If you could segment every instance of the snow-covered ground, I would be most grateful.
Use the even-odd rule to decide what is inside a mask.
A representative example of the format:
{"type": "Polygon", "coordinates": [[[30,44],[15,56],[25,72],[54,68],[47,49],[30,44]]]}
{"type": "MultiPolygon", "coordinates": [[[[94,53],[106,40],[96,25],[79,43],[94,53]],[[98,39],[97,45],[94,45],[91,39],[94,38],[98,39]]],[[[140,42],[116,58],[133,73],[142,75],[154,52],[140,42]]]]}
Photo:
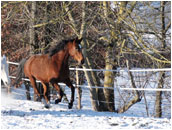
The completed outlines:
{"type": "MultiPolygon", "coordinates": [[[[171,129],[171,113],[172,112],[167,111],[171,109],[171,105],[170,101],[164,100],[163,103],[168,103],[163,105],[163,107],[168,107],[162,110],[166,110],[163,116],[168,118],[153,118],[152,115],[155,112],[152,112],[155,99],[152,100],[152,97],[145,97],[148,101],[148,111],[149,117],[146,117],[147,115],[145,111],[144,101],[143,100],[130,108],[127,112],[123,114],[119,114],[110,112],[97,112],[92,110],[91,105],[89,94],[89,89],[83,89],[82,102],[82,109],[80,110],[77,109],[77,100],[75,100],[74,105],[72,109],[68,109],[68,104],[63,102],[56,105],[51,101],[51,109],[46,109],[42,103],[33,101],[33,89],[31,88],[32,101],[26,100],[25,90],[24,89],[24,85],[22,85],[22,88],[16,89],[12,89],[12,93],[9,95],[1,88],[1,129],[40,129],[38,128],[45,129],[49,128],[62,129],[117,129],[121,128],[126,129],[171,129]]],[[[120,77],[116,79],[117,86],[130,86],[130,83],[128,79],[120,77]]],[[[123,99],[126,94],[124,93],[118,93],[116,89],[114,90],[115,94],[115,107],[119,107],[121,105],[121,101],[119,97],[123,94],[123,99]]],[[[6,76],[9,80],[7,69],[2,67],[0,71],[4,70],[4,73],[1,73],[1,76],[4,82],[10,81],[5,78],[6,76]]],[[[65,92],[67,96],[70,94],[70,90],[66,88],[65,92]]],[[[126,72],[122,76],[128,77],[126,72]]],[[[151,87],[158,82],[150,85],[151,87]]],[[[136,86],[142,86],[140,83],[136,86]]],[[[153,95],[152,91],[150,94],[153,95]]],[[[171,98],[171,92],[170,95],[171,98]]]]}
{"type": "Polygon", "coordinates": [[[39,129],[39,128],[43,129],[47,128],[64,129],[120,129],[158,129],[171,129],[171,119],[163,118],[144,117],[140,116],[134,116],[131,114],[120,114],[109,112],[96,112],[91,109],[91,105],[89,95],[89,91],[84,89],[84,93],[82,97],[82,109],[80,110],[77,109],[77,99],[74,103],[73,109],[68,109],[67,104],[65,103],[61,103],[57,105],[51,102],[51,108],[46,110],[40,102],[34,102],[33,100],[27,101],[25,96],[24,96],[22,91],[16,89],[12,91],[22,94],[20,95],[15,95],[14,93],[9,96],[3,93],[1,95],[1,129],[19,129],[17,128],[24,129],[39,129]]]}

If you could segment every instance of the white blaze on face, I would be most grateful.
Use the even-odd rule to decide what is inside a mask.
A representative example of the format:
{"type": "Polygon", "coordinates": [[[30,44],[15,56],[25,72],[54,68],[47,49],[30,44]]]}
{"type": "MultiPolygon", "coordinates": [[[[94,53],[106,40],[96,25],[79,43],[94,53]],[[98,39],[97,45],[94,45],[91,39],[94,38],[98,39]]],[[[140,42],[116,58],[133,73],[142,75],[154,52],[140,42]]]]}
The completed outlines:
{"type": "Polygon", "coordinates": [[[80,43],[79,45],[78,45],[81,50],[82,48],[82,47],[80,43]]]}
{"type": "Polygon", "coordinates": [[[10,85],[9,71],[8,65],[6,59],[5,55],[4,54],[2,58],[1,56],[1,79],[4,83],[6,86],[10,85]]]}

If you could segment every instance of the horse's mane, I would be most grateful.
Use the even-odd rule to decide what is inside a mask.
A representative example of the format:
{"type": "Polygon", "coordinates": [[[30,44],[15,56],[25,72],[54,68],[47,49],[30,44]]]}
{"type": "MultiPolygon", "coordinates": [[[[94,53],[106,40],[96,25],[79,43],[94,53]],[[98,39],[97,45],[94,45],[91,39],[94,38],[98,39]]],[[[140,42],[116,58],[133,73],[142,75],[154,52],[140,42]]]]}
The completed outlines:
{"type": "Polygon", "coordinates": [[[55,54],[64,49],[67,44],[67,43],[72,42],[77,38],[73,38],[75,39],[63,40],[62,40],[59,42],[54,46],[48,50],[49,51],[45,53],[49,53],[50,58],[51,57],[55,54]]]}

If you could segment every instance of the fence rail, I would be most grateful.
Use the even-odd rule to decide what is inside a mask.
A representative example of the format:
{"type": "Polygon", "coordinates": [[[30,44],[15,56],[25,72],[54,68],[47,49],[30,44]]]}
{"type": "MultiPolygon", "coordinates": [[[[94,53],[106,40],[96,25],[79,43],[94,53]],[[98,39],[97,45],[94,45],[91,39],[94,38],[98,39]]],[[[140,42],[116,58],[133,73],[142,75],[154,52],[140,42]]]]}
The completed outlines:
{"type": "MultiPolygon", "coordinates": [[[[152,72],[155,71],[153,72],[166,71],[170,71],[171,73],[171,68],[155,69],[130,69],[132,70],[124,69],[113,70],[99,69],[93,69],[77,68],[69,68],[69,70],[72,70],[77,71],[75,70],[82,71],[104,71],[119,72],[129,72],[127,71],[134,72],[148,72],[148,71],[152,72]]],[[[123,88],[119,87],[120,90],[127,90],[131,91],[135,90],[144,91],[171,91],[171,89],[161,89],[145,88],[123,88]]],[[[96,88],[105,89],[105,88],[101,86],[94,86],[82,85],[78,85],[74,84],[72,85],[76,87],[89,88],[96,88]]],[[[8,61],[7,62],[8,64],[19,65],[19,63],[8,61]]],[[[24,78],[22,78],[22,79],[22,80],[29,81],[31,80],[24,78]]],[[[114,87],[107,87],[106,89],[114,89],[114,87]]],[[[11,78],[17,78],[14,76],[8,76],[11,78]]],[[[59,83],[59,85],[64,85],[62,86],[66,85],[63,83],[59,83]]],[[[41,82],[37,80],[36,82],[41,82]]]]}
{"type": "MultiPolygon", "coordinates": [[[[69,68],[69,70],[73,70],[84,71],[104,71],[119,72],[128,72],[126,71],[135,72],[139,72],[154,71],[158,72],[161,71],[171,71],[171,68],[156,69],[132,69],[130,70],[126,69],[114,70],[100,69],[94,69],[80,68],[69,68]]],[[[19,65],[19,63],[7,61],[8,64],[19,65]]]]}

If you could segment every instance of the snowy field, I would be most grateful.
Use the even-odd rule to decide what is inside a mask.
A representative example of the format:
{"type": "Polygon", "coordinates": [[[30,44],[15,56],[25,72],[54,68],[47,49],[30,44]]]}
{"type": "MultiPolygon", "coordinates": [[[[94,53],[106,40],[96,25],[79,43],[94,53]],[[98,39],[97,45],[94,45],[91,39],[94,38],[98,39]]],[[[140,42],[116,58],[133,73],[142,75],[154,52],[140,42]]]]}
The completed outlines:
{"type": "MultiPolygon", "coordinates": [[[[91,109],[91,105],[89,95],[89,90],[83,90],[85,91],[82,98],[82,109],[80,110],[77,109],[77,101],[75,100],[74,104],[73,109],[68,109],[67,104],[63,102],[57,105],[54,104],[54,102],[51,102],[51,108],[46,110],[40,102],[34,102],[33,100],[27,101],[25,95],[24,97],[24,92],[18,89],[12,91],[22,95],[17,95],[14,93],[8,98],[7,94],[1,93],[1,129],[40,129],[38,128],[45,129],[50,128],[57,129],[171,129],[171,119],[165,118],[156,118],[150,117],[134,116],[131,114],[120,114],[109,112],[96,112],[91,109]]],[[[139,109],[141,108],[136,108],[139,109]]]]}

